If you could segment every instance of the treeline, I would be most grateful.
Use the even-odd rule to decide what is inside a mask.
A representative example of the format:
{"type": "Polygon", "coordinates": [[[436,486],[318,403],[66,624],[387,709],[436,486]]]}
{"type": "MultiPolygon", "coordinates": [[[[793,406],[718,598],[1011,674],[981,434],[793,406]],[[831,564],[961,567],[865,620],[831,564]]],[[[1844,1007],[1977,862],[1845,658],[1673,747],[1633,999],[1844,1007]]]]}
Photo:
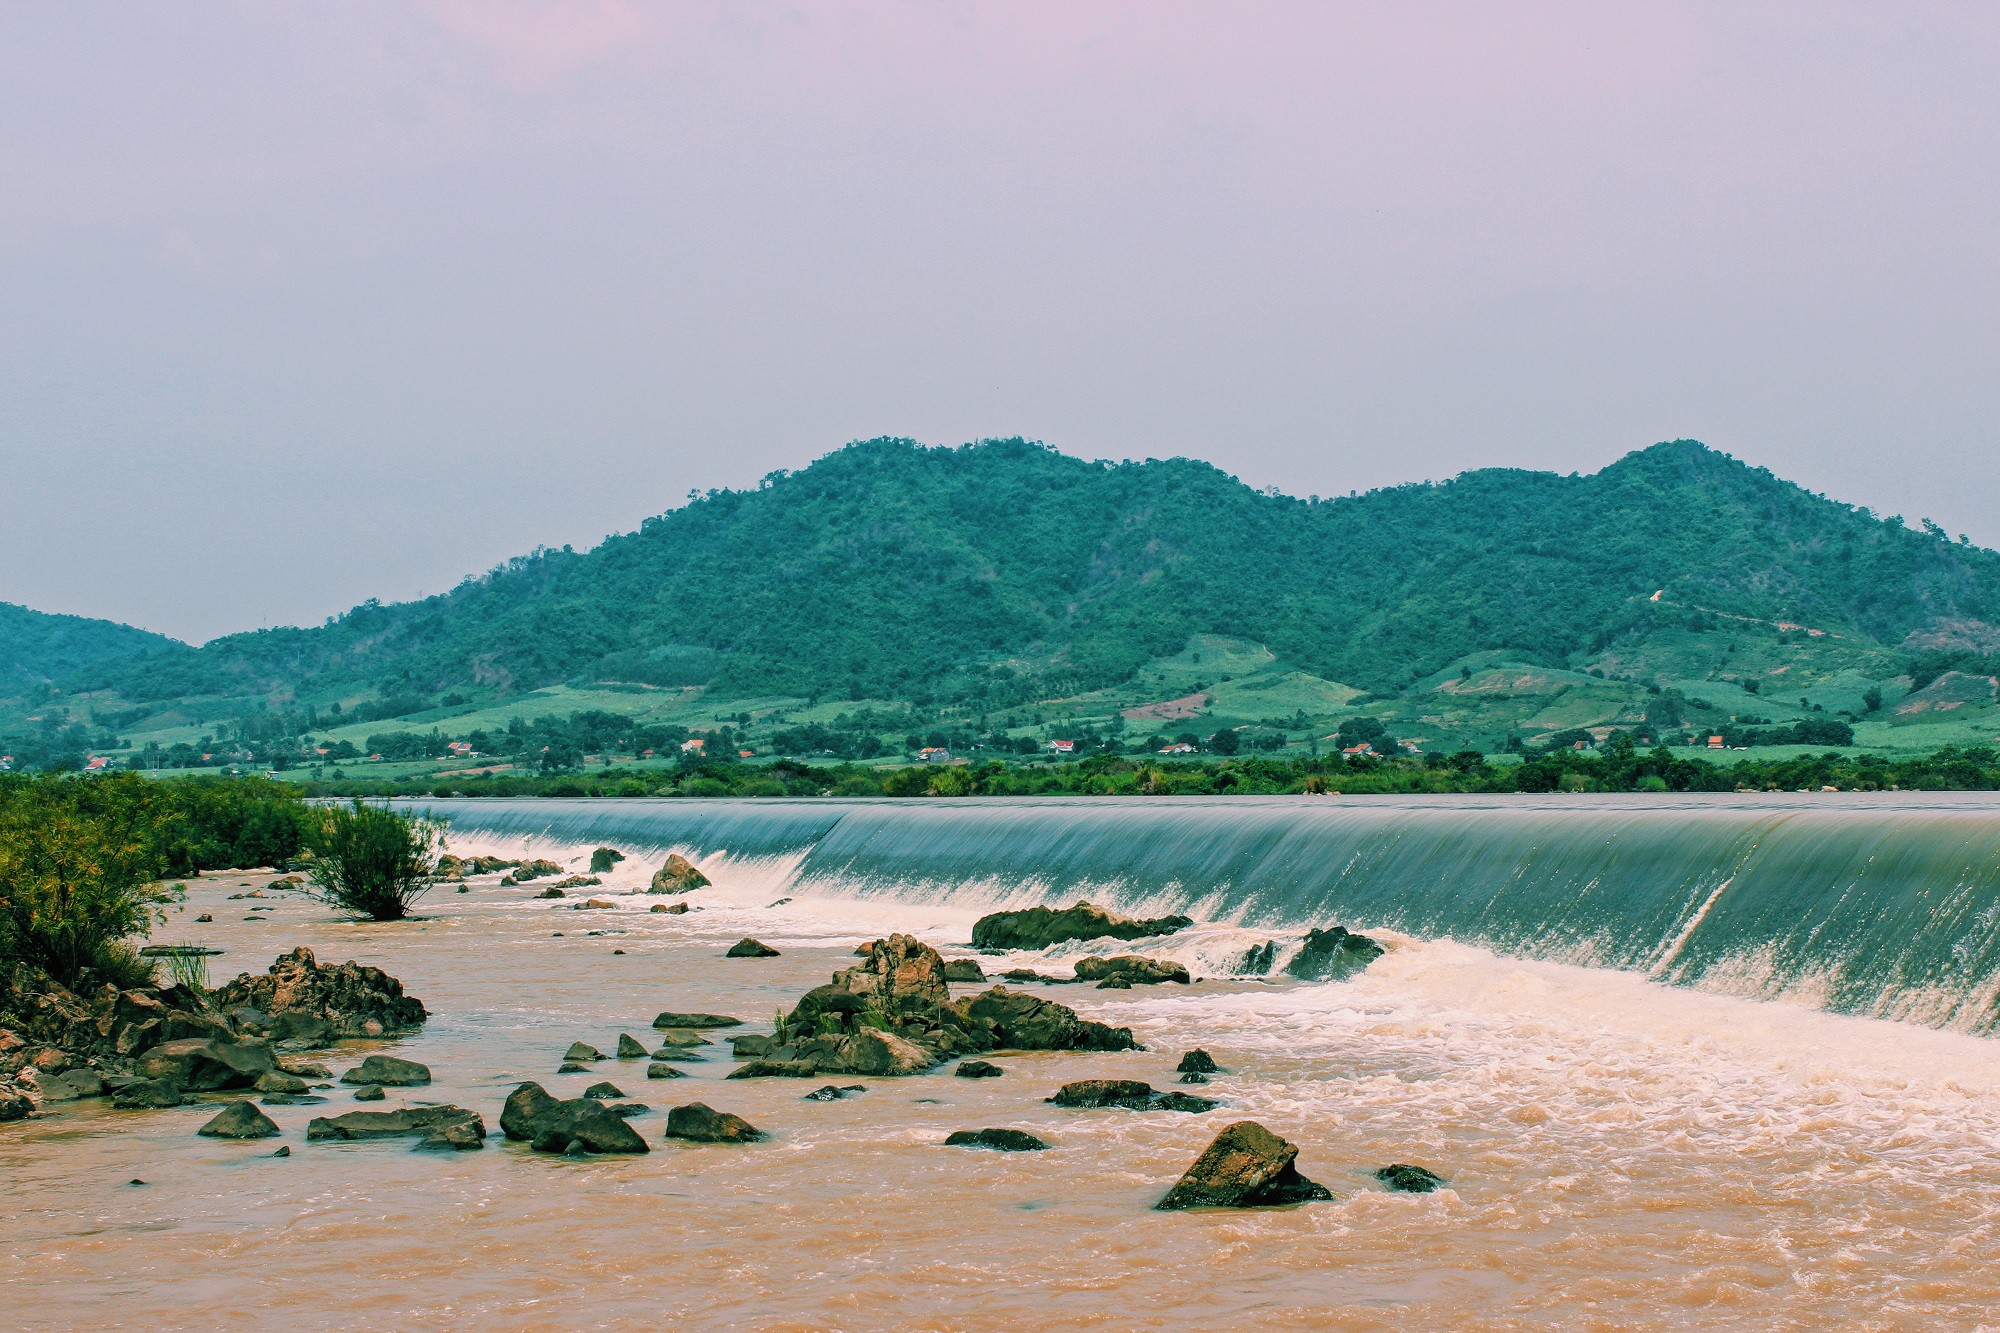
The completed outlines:
{"type": "Polygon", "coordinates": [[[719,762],[668,768],[617,768],[551,776],[516,774],[394,781],[337,780],[304,784],[311,795],[473,797],[850,797],[999,796],[1055,794],[1120,795],[1640,792],[1725,792],[1737,790],[2000,790],[2000,753],[1989,747],[1945,748],[1925,757],[1902,760],[1830,752],[1781,760],[1743,760],[1731,765],[1714,764],[1668,748],[1615,745],[1602,752],[1551,751],[1515,764],[1495,763],[1476,751],[1421,757],[1284,759],[1261,757],[1176,761],[1098,754],[1080,762],[1023,767],[994,762],[879,769],[845,763],[818,765],[788,759],[765,765],[719,762]]]}

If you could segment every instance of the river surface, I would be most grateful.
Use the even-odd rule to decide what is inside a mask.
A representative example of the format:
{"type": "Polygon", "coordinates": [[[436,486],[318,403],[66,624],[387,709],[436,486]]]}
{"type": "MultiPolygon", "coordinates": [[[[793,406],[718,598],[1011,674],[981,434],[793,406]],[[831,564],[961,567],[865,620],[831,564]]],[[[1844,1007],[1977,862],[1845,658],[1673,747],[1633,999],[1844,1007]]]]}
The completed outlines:
{"type": "MultiPolygon", "coordinates": [[[[366,926],[292,896],[266,904],[228,897],[270,877],[203,877],[157,940],[212,944],[217,982],[298,945],[387,968],[436,1015],[414,1038],[342,1045],[326,1061],[337,1073],[376,1048],[426,1062],[437,1081],[388,1100],[453,1102],[480,1111],[494,1135],[479,1153],[414,1153],[403,1142],[306,1143],[308,1118],[358,1108],[338,1085],[326,1107],[270,1107],[284,1139],[235,1144],[195,1136],[212,1107],[124,1113],[81,1102],[0,1129],[0,1325],[19,1327],[994,1329],[1276,1328],[1969,1328],[2000,1324],[2000,1050],[1965,996],[1982,986],[1978,858],[1994,803],[1950,800],[1804,807],[1778,810],[1759,803],[1765,848],[1794,813],[1822,840],[1863,826],[1875,857],[1968,867],[1933,893],[1965,975],[1936,970],[1926,985],[1957,997],[1900,1022],[1841,1009],[1838,984],[1758,997],[1774,971],[1611,967],[1506,953],[1489,937],[1426,936],[1346,910],[1323,918],[1379,931],[1391,950],[1355,980],[1324,984],[1230,974],[1250,944],[1297,934],[1240,876],[1176,881],[1221,910],[1147,951],[1191,960],[1201,983],[1110,992],[1069,985],[1038,992],[1138,1033],[1146,1052],[1006,1056],[1002,1079],[850,1079],[868,1091],[837,1103],[800,1100],[818,1081],[729,1080],[726,1043],[680,1080],[647,1081],[644,1061],[602,1060],[583,1076],[553,1073],[572,1040],[611,1050],[622,1030],[649,1044],[659,1009],[728,1012],[765,1031],[774,1012],[851,960],[855,944],[900,928],[963,957],[972,921],[995,901],[1069,896],[1076,884],[1024,860],[1009,874],[981,860],[955,891],[927,864],[896,894],[882,826],[866,874],[815,873],[811,857],[859,806],[793,802],[807,813],[682,802],[655,821],[817,820],[820,832],[732,852],[721,839],[553,828],[556,803],[500,802],[458,818],[454,847],[581,862],[599,839],[634,853],[603,886],[615,909],[579,912],[486,877],[424,899],[424,921],[366,926]],[[1284,1210],[1160,1214],[1150,1208],[1223,1125],[1247,1117],[1300,1145],[1299,1168],[1336,1197],[1284,1210]],[[631,1122],[655,1148],[640,1158],[550,1159],[498,1137],[500,1100],[530,1077],[566,1097],[603,1078],[655,1110],[631,1122]],[[1061,1110],[1042,1101],[1066,1080],[1106,1075],[1173,1086],[1179,1054],[1200,1045],[1228,1071],[1202,1091],[1226,1103],[1205,1115],[1061,1110]],[[773,1138],[748,1146],[666,1144],[659,1136],[665,1107],[696,1100],[743,1115],[773,1138]],[[653,915],[641,888],[664,846],[685,846],[716,879],[686,916],[653,915]],[[952,1129],[1025,1128],[1055,1146],[1023,1155],[942,1147],[952,1129]],[[1386,1193],[1371,1172],[1394,1161],[1428,1166],[1450,1184],[1425,1197],[1386,1193]],[[777,959],[727,960],[723,949],[750,934],[782,950],[777,959]]],[[[1126,907],[1175,900],[1161,880],[1096,875],[1096,898],[1126,907]]],[[[981,962],[1065,971],[1078,946],[981,962]]],[[[1697,932],[1729,896],[1710,885],[1707,917],[1660,909],[1675,934],[1697,932]]],[[[1118,828],[1056,807],[1062,839],[1118,828]]],[[[1655,841],[1674,894],[1694,881],[1655,841]]],[[[1157,867],[1165,824],[1136,821],[1157,867]]],[[[1245,807],[1241,819],[1284,823],[1283,806],[1245,807]]]]}

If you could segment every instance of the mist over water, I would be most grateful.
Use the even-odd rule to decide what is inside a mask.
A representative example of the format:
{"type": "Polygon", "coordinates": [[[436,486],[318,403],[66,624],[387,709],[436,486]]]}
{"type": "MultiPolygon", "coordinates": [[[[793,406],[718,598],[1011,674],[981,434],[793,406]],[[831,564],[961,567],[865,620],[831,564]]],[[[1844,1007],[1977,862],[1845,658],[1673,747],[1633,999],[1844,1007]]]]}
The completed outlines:
{"type": "MultiPolygon", "coordinates": [[[[946,801],[440,800],[423,803],[464,833],[582,847],[599,842],[770,866],[761,881],[776,894],[889,899],[985,910],[1084,897],[1146,915],[1176,911],[1250,932],[1290,938],[1332,924],[1476,946],[1513,956],[1632,971],[1676,985],[1981,1033],[1994,1028],[2000,981],[2000,799],[1988,793],[1811,796],[1475,798],[1062,798],[946,801]]],[[[1210,974],[1229,972],[1226,958],[1206,958],[1210,974]]]]}

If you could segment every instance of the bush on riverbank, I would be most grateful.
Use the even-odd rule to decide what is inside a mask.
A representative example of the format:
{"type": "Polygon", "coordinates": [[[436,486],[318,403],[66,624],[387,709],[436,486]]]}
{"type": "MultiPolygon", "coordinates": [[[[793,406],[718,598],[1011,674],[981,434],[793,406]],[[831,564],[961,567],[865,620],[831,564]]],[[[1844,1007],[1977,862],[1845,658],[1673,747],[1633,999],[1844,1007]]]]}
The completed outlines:
{"type": "Polygon", "coordinates": [[[328,806],[311,811],[306,834],[307,877],[313,897],[380,922],[405,919],[411,904],[432,886],[437,877],[436,855],[442,829],[437,823],[369,804],[357,797],[350,806],[328,806]]]}
{"type": "Polygon", "coordinates": [[[1304,793],[1370,794],[1612,792],[1712,792],[1839,788],[1843,790],[2000,790],[2000,754],[1988,747],[1946,748],[1928,756],[1901,760],[1829,753],[1778,760],[1744,760],[1726,767],[1668,749],[1625,747],[1596,754],[1561,749],[1517,764],[1496,764],[1477,752],[1419,757],[1282,759],[1259,757],[1180,762],[1141,757],[1096,756],[1076,763],[1022,766],[994,762],[946,767],[869,768],[853,764],[813,765],[787,759],[765,766],[717,762],[684,768],[630,767],[550,778],[508,774],[387,781],[350,780],[305,784],[316,796],[569,796],[788,796],[901,797],[1046,795],[1183,795],[1304,793]]]}

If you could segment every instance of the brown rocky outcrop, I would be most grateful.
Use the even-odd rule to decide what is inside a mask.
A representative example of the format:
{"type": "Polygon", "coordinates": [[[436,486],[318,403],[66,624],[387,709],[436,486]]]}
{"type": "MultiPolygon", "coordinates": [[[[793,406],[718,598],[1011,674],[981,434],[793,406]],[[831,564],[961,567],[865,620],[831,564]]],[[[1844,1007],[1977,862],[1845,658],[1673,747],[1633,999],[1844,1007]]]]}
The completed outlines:
{"type": "Polygon", "coordinates": [[[1039,907],[988,914],[973,925],[972,943],[976,948],[1039,950],[1064,941],[1111,938],[1127,940],[1173,933],[1194,924],[1190,917],[1175,915],[1152,919],[1127,918],[1082,900],[1066,910],[1039,907]]]}
{"type": "Polygon", "coordinates": [[[309,948],[300,947],[278,958],[263,976],[241,975],[213,994],[214,1005],[226,1012],[245,1010],[264,1015],[268,1032],[275,1040],[290,1037],[315,1040],[331,1037],[391,1037],[424,1024],[429,1014],[420,1000],[405,994],[401,983],[380,969],[350,961],[336,965],[320,966],[309,948]]]}
{"type": "Polygon", "coordinates": [[[339,1080],[343,1083],[382,1086],[421,1086],[430,1084],[432,1076],[430,1069],[421,1063],[393,1056],[377,1053],[366,1056],[360,1065],[344,1073],[339,1080]]]}
{"type": "Polygon", "coordinates": [[[767,1136],[733,1113],[719,1112],[703,1103],[693,1103],[669,1109],[664,1137],[704,1143],[743,1143],[760,1141],[767,1136]]]}
{"type": "Polygon", "coordinates": [[[1075,965],[1075,975],[1079,981],[1096,981],[1102,986],[1115,981],[1125,986],[1169,983],[1190,984],[1190,973],[1179,963],[1135,955],[1120,955],[1112,957],[1090,957],[1079,960],[1075,965]]]}
{"type": "Polygon", "coordinates": [[[647,892],[654,894],[679,894],[709,886],[711,882],[706,875],[679,853],[671,854],[664,865],[651,878],[647,892]]]}
{"type": "Polygon", "coordinates": [[[558,1100],[535,1082],[520,1084],[506,1099],[500,1120],[501,1130],[510,1139],[527,1141],[537,1152],[562,1153],[574,1150],[592,1153],[646,1153],[650,1148],[622,1118],[600,1101],[584,1098],[558,1100]]]}
{"type": "Polygon", "coordinates": [[[1243,1207],[1278,1206],[1332,1198],[1329,1189],[1300,1175],[1294,1166],[1298,1148],[1254,1122],[1244,1121],[1227,1126],[1155,1207],[1163,1211],[1205,1207],[1243,1207]]]}
{"type": "Polygon", "coordinates": [[[184,1092],[254,1088],[260,1076],[276,1070],[276,1061],[268,1046],[219,1040],[212,1038],[186,1038],[156,1045],[137,1061],[136,1072],[142,1078],[164,1082],[184,1092]]]}
{"type": "Polygon", "coordinates": [[[954,1003],[950,1008],[965,1028],[976,1033],[986,1044],[977,1049],[999,1049],[1121,1051],[1143,1049],[1129,1030],[1079,1018],[1073,1009],[1048,1000],[998,986],[954,1003]]]}

